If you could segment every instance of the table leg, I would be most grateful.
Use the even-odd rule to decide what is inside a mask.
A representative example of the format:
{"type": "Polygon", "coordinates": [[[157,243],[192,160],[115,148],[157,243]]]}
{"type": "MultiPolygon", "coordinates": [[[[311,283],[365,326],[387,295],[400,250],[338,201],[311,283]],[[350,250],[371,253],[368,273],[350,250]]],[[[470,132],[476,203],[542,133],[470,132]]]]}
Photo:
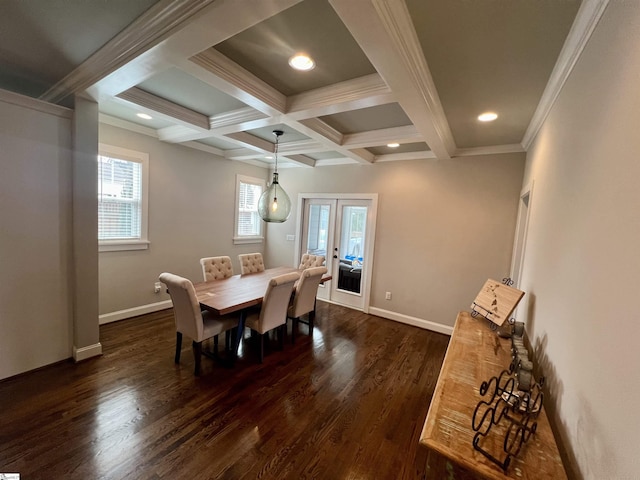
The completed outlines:
{"type": "Polygon", "coordinates": [[[240,315],[233,346],[230,357],[230,365],[233,367],[237,358],[240,342],[242,341],[247,313],[248,312],[244,309],[240,311],[240,315]]]}

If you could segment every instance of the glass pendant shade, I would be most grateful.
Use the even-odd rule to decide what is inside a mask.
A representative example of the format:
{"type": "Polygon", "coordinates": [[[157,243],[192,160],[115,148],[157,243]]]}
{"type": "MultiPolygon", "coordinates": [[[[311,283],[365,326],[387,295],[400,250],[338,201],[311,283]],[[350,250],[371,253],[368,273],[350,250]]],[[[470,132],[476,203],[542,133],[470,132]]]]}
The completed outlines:
{"type": "Polygon", "coordinates": [[[273,132],[276,137],[276,141],[274,149],[275,157],[275,167],[273,175],[273,180],[265,192],[263,192],[258,202],[258,215],[266,222],[282,223],[287,220],[291,211],[291,202],[289,197],[279,184],[277,168],[278,162],[278,150],[279,138],[284,132],[280,130],[274,130],[273,132]]]}
{"type": "Polygon", "coordinates": [[[261,218],[266,222],[282,223],[288,219],[291,211],[291,202],[289,197],[286,192],[282,189],[278,182],[278,173],[274,171],[273,180],[271,184],[261,196],[258,203],[258,212],[261,218]]]}

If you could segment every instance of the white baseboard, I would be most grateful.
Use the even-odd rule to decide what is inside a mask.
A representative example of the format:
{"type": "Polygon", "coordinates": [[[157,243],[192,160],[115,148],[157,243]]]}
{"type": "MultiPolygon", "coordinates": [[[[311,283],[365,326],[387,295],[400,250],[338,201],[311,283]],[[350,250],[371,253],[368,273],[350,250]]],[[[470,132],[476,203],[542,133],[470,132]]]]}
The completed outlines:
{"type": "Polygon", "coordinates": [[[125,319],[170,308],[173,306],[171,300],[166,300],[164,301],[158,302],[127,309],[99,315],[99,324],[101,325],[125,319]]]}
{"type": "Polygon", "coordinates": [[[75,362],[79,362],[87,359],[93,357],[102,355],[102,345],[98,341],[98,343],[84,347],[77,348],[75,345],[73,348],[73,357],[75,362]]]}
{"type": "Polygon", "coordinates": [[[427,320],[398,313],[374,307],[369,307],[369,313],[378,316],[421,328],[448,335],[452,335],[453,327],[432,322],[427,320]]]}

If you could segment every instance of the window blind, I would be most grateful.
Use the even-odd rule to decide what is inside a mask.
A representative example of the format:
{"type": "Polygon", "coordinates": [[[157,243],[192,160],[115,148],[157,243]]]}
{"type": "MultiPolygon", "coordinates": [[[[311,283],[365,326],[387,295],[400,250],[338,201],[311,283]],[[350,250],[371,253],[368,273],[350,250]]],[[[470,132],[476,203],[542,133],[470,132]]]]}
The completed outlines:
{"type": "Polygon", "coordinates": [[[238,215],[237,236],[259,236],[261,233],[261,220],[258,214],[258,202],[262,192],[262,186],[249,183],[245,183],[241,181],[239,191],[239,208],[238,215]]]}
{"type": "Polygon", "coordinates": [[[124,160],[107,156],[99,155],[98,160],[98,239],[100,240],[141,239],[142,203],[142,163],[124,160]]]}

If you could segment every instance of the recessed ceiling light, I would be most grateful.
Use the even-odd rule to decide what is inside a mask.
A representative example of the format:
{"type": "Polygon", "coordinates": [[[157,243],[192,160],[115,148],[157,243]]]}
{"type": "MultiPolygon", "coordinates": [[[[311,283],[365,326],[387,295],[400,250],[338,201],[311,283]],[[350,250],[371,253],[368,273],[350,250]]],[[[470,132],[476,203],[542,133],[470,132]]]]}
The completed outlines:
{"type": "Polygon", "coordinates": [[[400,144],[398,143],[390,143],[386,145],[388,146],[386,147],[393,148],[398,148],[400,144]]]}
{"type": "Polygon", "coordinates": [[[306,71],[313,69],[315,67],[315,63],[313,59],[307,55],[303,53],[297,53],[289,59],[289,65],[293,68],[297,70],[306,71]]]}
{"type": "Polygon", "coordinates": [[[152,118],[151,116],[145,113],[137,113],[136,115],[141,118],[147,120],[151,120],[152,118]]]}
{"type": "Polygon", "coordinates": [[[478,116],[478,120],[483,122],[487,122],[494,121],[498,116],[496,113],[492,112],[486,112],[478,116]]]}
{"type": "Polygon", "coordinates": [[[264,158],[268,160],[272,160],[274,157],[270,155],[266,155],[264,158]]]}

